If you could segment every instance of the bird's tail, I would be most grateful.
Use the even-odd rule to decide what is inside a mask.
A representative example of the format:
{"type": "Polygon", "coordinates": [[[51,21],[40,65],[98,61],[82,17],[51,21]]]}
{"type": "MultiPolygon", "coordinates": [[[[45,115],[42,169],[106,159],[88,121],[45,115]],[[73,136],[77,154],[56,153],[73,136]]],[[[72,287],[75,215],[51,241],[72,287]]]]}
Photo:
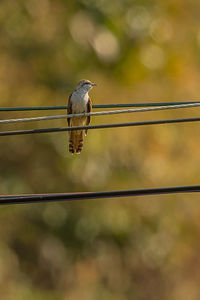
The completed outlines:
{"type": "Polygon", "coordinates": [[[83,147],[83,145],[84,131],[82,130],[78,130],[76,131],[72,131],[70,132],[69,141],[69,152],[73,154],[75,153],[80,154],[81,151],[83,147]]]}

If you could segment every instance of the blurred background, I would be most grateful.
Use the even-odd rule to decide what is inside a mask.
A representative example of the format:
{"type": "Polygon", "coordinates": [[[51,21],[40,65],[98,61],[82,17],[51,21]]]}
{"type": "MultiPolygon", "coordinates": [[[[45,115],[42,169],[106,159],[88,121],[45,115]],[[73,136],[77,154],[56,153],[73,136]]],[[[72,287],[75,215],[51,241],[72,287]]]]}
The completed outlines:
{"type": "MultiPolygon", "coordinates": [[[[69,1],[63,0],[22,0],[18,1],[2,0],[0,4],[0,107],[66,105],[68,97],[80,79],[88,79],[99,84],[90,94],[94,104],[114,103],[200,100],[200,27],[199,16],[200,4],[197,0],[140,1],[126,0],[122,1],[90,0],[69,1]]],[[[91,201],[4,206],[0,206],[0,280],[1,298],[5,300],[48,299],[52,300],[69,299],[113,299],[118,300],[131,299],[200,300],[200,258],[200,203],[198,194],[177,195],[155,196],[135,198],[107,199],[91,201]]],[[[200,184],[200,143],[198,123],[184,124],[152,126],[89,131],[81,155],[73,156],[68,153],[68,137],[67,132],[38,135],[0,137],[0,194],[98,191],[200,184]]],[[[93,118],[91,124],[198,116],[198,108],[93,118]]],[[[1,130],[66,126],[66,120],[1,126],[1,130]]],[[[12,112],[0,114],[2,119],[46,115],[53,112],[12,112]]]]}

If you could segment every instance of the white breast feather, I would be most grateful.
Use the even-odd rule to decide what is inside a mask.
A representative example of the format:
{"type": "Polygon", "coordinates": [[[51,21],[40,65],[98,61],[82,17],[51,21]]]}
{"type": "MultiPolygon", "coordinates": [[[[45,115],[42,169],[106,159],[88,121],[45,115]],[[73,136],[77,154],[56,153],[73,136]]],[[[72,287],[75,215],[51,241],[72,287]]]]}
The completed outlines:
{"type": "Polygon", "coordinates": [[[72,113],[80,113],[87,112],[87,108],[88,98],[88,93],[84,94],[79,92],[80,91],[77,91],[73,93],[70,100],[72,105],[72,113]]]}

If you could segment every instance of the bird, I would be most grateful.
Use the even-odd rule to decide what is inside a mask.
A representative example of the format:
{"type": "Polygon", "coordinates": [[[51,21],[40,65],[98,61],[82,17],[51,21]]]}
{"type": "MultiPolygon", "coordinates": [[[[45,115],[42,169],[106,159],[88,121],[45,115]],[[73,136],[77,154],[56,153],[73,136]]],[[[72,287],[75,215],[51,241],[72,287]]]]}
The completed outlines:
{"type": "MultiPolygon", "coordinates": [[[[88,94],[89,91],[95,86],[97,86],[97,84],[85,79],[79,82],[76,88],[70,95],[68,99],[68,105],[67,112],[68,114],[72,114],[87,113],[92,111],[92,102],[88,94]]],[[[83,146],[84,132],[86,137],[87,133],[87,130],[71,130],[73,131],[69,131],[69,152],[73,154],[80,154],[82,150],[83,146]]],[[[91,116],[83,117],[72,117],[67,119],[69,127],[74,126],[82,126],[89,125],[91,120],[91,116]]]]}

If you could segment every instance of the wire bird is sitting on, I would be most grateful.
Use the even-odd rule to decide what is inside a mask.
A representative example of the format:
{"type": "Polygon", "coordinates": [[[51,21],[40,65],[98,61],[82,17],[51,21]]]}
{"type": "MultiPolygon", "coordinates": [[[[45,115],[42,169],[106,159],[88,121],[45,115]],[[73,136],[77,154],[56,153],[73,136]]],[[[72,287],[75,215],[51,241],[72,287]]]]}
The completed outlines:
{"type": "MultiPolygon", "coordinates": [[[[74,92],[69,96],[68,104],[68,108],[67,110],[68,114],[75,114],[91,112],[92,110],[92,103],[90,98],[88,94],[89,90],[94,86],[96,86],[96,84],[91,82],[88,80],[81,80],[78,85],[74,92]]],[[[69,151],[73,154],[75,153],[80,154],[81,151],[83,147],[84,130],[77,130],[73,131],[70,131],[69,136],[69,151]]],[[[80,126],[89,125],[91,120],[90,116],[85,117],[85,116],[81,117],[76,117],[68,118],[68,123],[69,127],[74,126],[80,126]]],[[[87,134],[87,130],[85,130],[85,135],[87,134]]]]}

